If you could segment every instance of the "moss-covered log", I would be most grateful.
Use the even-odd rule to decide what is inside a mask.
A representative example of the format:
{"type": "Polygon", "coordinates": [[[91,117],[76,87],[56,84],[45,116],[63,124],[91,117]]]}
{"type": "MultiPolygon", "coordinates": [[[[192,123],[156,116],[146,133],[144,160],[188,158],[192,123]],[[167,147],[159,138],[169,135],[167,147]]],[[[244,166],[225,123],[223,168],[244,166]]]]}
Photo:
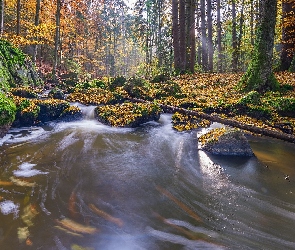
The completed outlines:
{"type": "MultiPolygon", "coordinates": [[[[176,112],[188,115],[194,116],[207,120],[238,128],[257,134],[268,136],[274,138],[283,140],[288,142],[295,143],[295,136],[290,134],[283,133],[276,130],[273,130],[259,127],[243,123],[240,122],[235,120],[222,118],[216,115],[210,115],[205,113],[189,110],[182,108],[166,105],[159,104],[160,108],[162,108],[164,112],[170,113],[174,113],[176,112]]],[[[149,103],[150,102],[140,99],[131,99],[131,98],[128,100],[135,102],[149,103]]]]}

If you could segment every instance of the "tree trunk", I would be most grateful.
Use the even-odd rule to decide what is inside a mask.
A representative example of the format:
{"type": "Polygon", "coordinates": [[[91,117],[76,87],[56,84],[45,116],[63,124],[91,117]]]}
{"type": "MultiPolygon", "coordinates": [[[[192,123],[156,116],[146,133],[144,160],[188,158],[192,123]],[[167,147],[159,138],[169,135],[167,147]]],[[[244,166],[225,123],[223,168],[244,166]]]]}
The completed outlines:
{"type": "Polygon", "coordinates": [[[207,0],[207,22],[208,36],[207,40],[208,44],[208,71],[212,72],[213,70],[213,41],[212,39],[213,35],[212,18],[212,5],[211,0],[207,0]]]}
{"type": "Polygon", "coordinates": [[[180,37],[179,41],[180,49],[180,63],[181,73],[184,73],[186,68],[186,27],[186,21],[185,23],[186,17],[185,4],[185,0],[179,0],[179,31],[180,37]]]}
{"type": "Polygon", "coordinates": [[[283,71],[288,70],[290,67],[294,53],[295,47],[295,23],[294,19],[295,11],[295,2],[291,1],[283,0],[282,7],[283,15],[282,20],[283,18],[282,33],[282,48],[280,60],[280,69],[283,71]]]}
{"type": "Polygon", "coordinates": [[[260,92],[264,92],[270,90],[276,90],[280,87],[272,71],[272,64],[273,54],[274,40],[276,19],[277,7],[277,0],[261,0],[260,16],[260,20],[259,25],[257,29],[257,34],[253,53],[251,61],[247,71],[244,75],[240,81],[239,85],[244,91],[248,91],[255,90],[260,92]]]}
{"type": "Polygon", "coordinates": [[[237,30],[236,6],[235,1],[237,0],[232,0],[232,47],[233,51],[232,56],[232,70],[233,72],[237,72],[238,58],[237,38],[237,30]]]}
{"type": "Polygon", "coordinates": [[[190,20],[191,18],[190,24],[190,28],[189,32],[190,36],[190,62],[189,69],[191,73],[194,73],[194,71],[196,60],[196,46],[195,27],[195,16],[196,4],[196,0],[191,0],[190,9],[190,20]]]}
{"type": "Polygon", "coordinates": [[[178,9],[178,0],[172,0],[172,30],[173,40],[174,58],[174,68],[176,72],[179,72],[180,70],[180,59],[179,40],[179,28],[178,9]]]}
{"type": "Polygon", "coordinates": [[[20,35],[20,26],[21,12],[20,14],[21,10],[21,0],[17,0],[17,18],[16,33],[18,35],[20,35]]]}
{"type": "Polygon", "coordinates": [[[243,0],[242,2],[241,13],[239,25],[239,35],[237,41],[237,49],[238,57],[240,54],[240,62],[238,59],[238,63],[242,66],[240,68],[239,66],[239,71],[240,69],[241,71],[243,62],[242,60],[242,56],[243,58],[241,51],[241,46],[243,33],[244,19],[244,3],[245,1],[243,0]]]}
{"type": "Polygon", "coordinates": [[[4,10],[5,12],[4,3],[5,1],[4,0],[0,0],[0,36],[2,37],[4,30],[4,10]]]}
{"type": "MultiPolygon", "coordinates": [[[[35,22],[35,26],[38,26],[40,21],[40,14],[41,4],[41,0],[36,0],[36,7],[35,22]]],[[[36,62],[37,54],[38,50],[38,46],[36,43],[34,46],[33,61],[35,64],[36,62]]]]}
{"type": "Polygon", "coordinates": [[[250,14],[250,37],[251,45],[254,46],[254,5],[253,1],[251,1],[250,14]]]}
{"type": "MultiPolygon", "coordinates": [[[[214,122],[217,122],[226,125],[242,129],[243,130],[249,131],[254,133],[263,135],[278,139],[280,139],[288,142],[295,143],[295,137],[293,134],[289,134],[282,132],[269,129],[265,128],[262,128],[240,122],[236,120],[228,118],[222,118],[216,115],[210,114],[212,115],[201,112],[195,111],[177,107],[168,105],[159,104],[160,108],[162,108],[164,112],[171,113],[180,112],[178,113],[194,116],[214,122]]],[[[127,98],[133,102],[145,103],[149,103],[151,102],[141,99],[131,98],[127,98]]]]}
{"type": "Polygon", "coordinates": [[[205,0],[200,0],[201,16],[201,38],[202,56],[202,67],[203,71],[207,72],[208,70],[208,53],[207,42],[206,25],[206,13],[205,4],[205,0]]]}
{"type": "Polygon", "coordinates": [[[59,55],[60,41],[60,25],[61,7],[61,0],[57,0],[56,17],[56,23],[55,36],[55,40],[54,57],[53,75],[53,77],[56,81],[57,77],[57,71],[59,55]]]}
{"type": "Polygon", "coordinates": [[[218,59],[217,66],[218,72],[222,72],[223,71],[222,66],[222,34],[221,17],[221,5],[220,0],[217,0],[217,41],[218,59]]]}

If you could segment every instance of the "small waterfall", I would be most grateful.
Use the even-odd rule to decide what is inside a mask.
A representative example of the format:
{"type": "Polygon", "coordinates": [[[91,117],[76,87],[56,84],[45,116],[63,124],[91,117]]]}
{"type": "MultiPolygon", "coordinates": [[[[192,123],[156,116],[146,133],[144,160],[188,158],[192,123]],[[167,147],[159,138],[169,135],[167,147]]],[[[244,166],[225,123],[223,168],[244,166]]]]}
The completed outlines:
{"type": "Polygon", "coordinates": [[[77,106],[81,109],[83,116],[84,119],[87,120],[94,120],[94,108],[95,110],[96,106],[87,106],[79,104],[74,104],[77,106]]]}

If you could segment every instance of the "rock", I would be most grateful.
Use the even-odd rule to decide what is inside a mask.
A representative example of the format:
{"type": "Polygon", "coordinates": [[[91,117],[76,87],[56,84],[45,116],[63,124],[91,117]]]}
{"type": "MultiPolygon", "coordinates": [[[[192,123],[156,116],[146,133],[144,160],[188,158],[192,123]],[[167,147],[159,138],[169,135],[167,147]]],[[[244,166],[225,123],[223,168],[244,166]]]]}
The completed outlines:
{"type": "Polygon", "coordinates": [[[5,96],[6,95],[0,92],[0,138],[1,138],[6,134],[15,118],[16,112],[16,107],[13,101],[9,98],[5,96]]]}
{"type": "Polygon", "coordinates": [[[0,126],[0,138],[3,138],[7,133],[11,126],[11,124],[8,124],[0,126]]]}
{"type": "Polygon", "coordinates": [[[97,120],[105,124],[110,126],[121,127],[137,127],[144,123],[151,121],[155,121],[159,120],[161,111],[160,107],[156,104],[134,103],[126,102],[122,104],[110,105],[99,106],[95,108],[95,116],[97,120]]]}
{"type": "Polygon", "coordinates": [[[22,51],[17,48],[13,46],[8,41],[0,39],[0,89],[9,89],[10,87],[21,86],[25,86],[29,85],[36,86],[41,84],[41,79],[38,75],[36,71],[32,62],[27,55],[25,55],[22,51]]]}
{"type": "Polygon", "coordinates": [[[227,128],[222,128],[214,129],[203,135],[198,139],[201,143],[201,149],[210,153],[217,155],[222,155],[245,156],[253,156],[254,154],[249,144],[247,139],[241,130],[225,127],[227,128]]]}

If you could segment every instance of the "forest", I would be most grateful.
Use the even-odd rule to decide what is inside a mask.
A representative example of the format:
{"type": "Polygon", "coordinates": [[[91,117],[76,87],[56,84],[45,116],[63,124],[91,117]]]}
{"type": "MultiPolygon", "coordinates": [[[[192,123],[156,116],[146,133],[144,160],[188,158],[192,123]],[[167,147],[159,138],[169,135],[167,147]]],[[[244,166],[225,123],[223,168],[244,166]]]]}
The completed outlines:
{"type": "Polygon", "coordinates": [[[3,38],[18,46],[31,57],[44,77],[48,77],[52,74],[59,77],[67,73],[76,73],[79,79],[90,79],[106,77],[126,76],[130,77],[137,75],[151,78],[161,73],[174,74],[194,72],[242,72],[246,70],[250,62],[257,34],[257,28],[264,11],[263,4],[273,7],[271,14],[276,18],[274,41],[273,61],[272,66],[277,71],[295,70],[289,66],[294,65],[294,0],[276,1],[240,0],[217,1],[211,0],[174,1],[160,0],[142,0],[134,1],[133,6],[122,0],[93,0],[89,1],[83,0],[74,1],[66,0],[55,1],[43,0],[2,0],[1,5],[1,34],[3,38]]]}
{"type": "Polygon", "coordinates": [[[158,249],[162,250],[199,249],[294,249],[295,197],[295,0],[41,0],[0,0],[0,246],[0,250],[31,249],[85,250],[106,249],[117,250],[158,249]]]}
{"type": "MultiPolygon", "coordinates": [[[[1,1],[0,28],[2,39],[21,50],[23,59],[28,55],[45,86],[56,92],[63,92],[67,94],[67,101],[88,104],[119,104],[125,101],[137,102],[134,98],[193,111],[213,115],[218,114],[223,118],[264,127],[293,135],[295,103],[294,93],[295,49],[295,2],[290,0],[279,1],[273,0],[233,0],[229,1],[197,0],[186,1],[182,0],[139,0],[131,2],[107,0],[77,1],[58,0],[54,1],[44,0],[12,1],[1,1]]],[[[189,130],[196,127],[194,117],[184,110],[183,118],[178,113],[174,116],[176,129],[189,130]]],[[[41,82],[32,74],[33,83],[23,80],[21,75],[12,78],[17,79],[14,84],[2,82],[2,88],[7,90],[11,87],[19,87],[23,85],[38,86],[41,82]]],[[[20,115],[28,105],[22,106],[15,96],[18,90],[12,88],[11,93],[20,115]]],[[[127,119],[116,118],[113,124],[125,126],[132,122],[127,119]]],[[[116,111],[119,117],[122,107],[107,107],[116,111]]],[[[11,60],[3,52],[9,66],[11,60]]],[[[20,70],[12,70],[12,75],[20,70]]],[[[40,117],[32,122],[38,123],[40,117]]],[[[35,110],[34,118],[39,111],[35,110]]]]}

